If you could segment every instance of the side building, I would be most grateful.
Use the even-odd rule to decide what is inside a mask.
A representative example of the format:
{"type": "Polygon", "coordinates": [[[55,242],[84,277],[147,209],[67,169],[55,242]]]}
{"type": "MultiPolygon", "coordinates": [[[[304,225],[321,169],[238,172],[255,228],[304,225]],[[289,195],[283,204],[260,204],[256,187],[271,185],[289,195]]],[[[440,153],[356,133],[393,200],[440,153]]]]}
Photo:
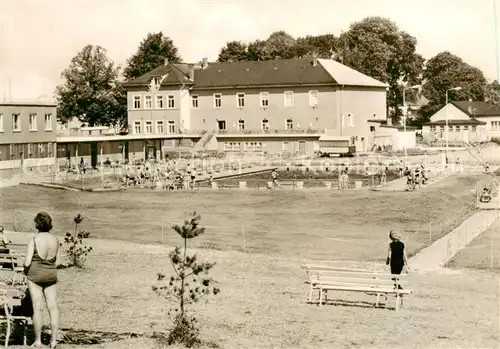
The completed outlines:
{"type": "Polygon", "coordinates": [[[320,137],[327,135],[333,137],[351,137],[358,151],[367,151],[372,147],[375,130],[381,120],[386,120],[386,101],[387,85],[347,67],[333,60],[319,59],[295,59],[291,60],[251,61],[216,63],[208,63],[206,59],[200,64],[165,64],[125,84],[128,98],[128,116],[129,132],[136,136],[141,135],[155,139],[147,140],[144,146],[144,157],[156,154],[159,149],[192,146],[196,143],[211,143],[218,151],[233,152],[264,152],[270,154],[285,153],[311,155],[318,149],[320,137]]]}
{"type": "Polygon", "coordinates": [[[56,145],[56,132],[57,128],[56,121],[56,105],[52,104],[33,102],[32,103],[8,101],[9,102],[0,102],[0,169],[11,169],[20,168],[24,166],[34,167],[39,166],[47,166],[52,164],[57,150],[56,145]]]}

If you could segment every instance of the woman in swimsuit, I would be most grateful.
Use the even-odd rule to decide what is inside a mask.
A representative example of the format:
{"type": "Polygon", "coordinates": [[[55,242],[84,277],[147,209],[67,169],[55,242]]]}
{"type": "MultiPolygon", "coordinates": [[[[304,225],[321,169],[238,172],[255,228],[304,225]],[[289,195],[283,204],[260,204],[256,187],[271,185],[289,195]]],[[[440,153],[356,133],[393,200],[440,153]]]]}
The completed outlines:
{"type": "MultiPolygon", "coordinates": [[[[402,272],[405,265],[408,272],[408,264],[405,247],[404,243],[400,241],[401,238],[399,234],[393,230],[390,230],[389,236],[391,243],[389,244],[388,253],[386,264],[390,266],[391,274],[396,275],[400,275],[402,272]]],[[[398,285],[398,289],[402,287],[398,285]]]]}
{"type": "Polygon", "coordinates": [[[49,233],[52,228],[52,223],[51,218],[46,212],[39,212],[34,220],[38,233],[28,242],[27,249],[26,258],[24,266],[28,281],[28,287],[32,301],[34,313],[33,314],[33,322],[35,334],[35,338],[34,347],[41,347],[41,336],[43,321],[43,309],[44,297],[50,316],[52,338],[50,348],[56,348],[59,322],[59,310],[56,297],[57,269],[57,262],[60,243],[56,237],[49,233]]]}

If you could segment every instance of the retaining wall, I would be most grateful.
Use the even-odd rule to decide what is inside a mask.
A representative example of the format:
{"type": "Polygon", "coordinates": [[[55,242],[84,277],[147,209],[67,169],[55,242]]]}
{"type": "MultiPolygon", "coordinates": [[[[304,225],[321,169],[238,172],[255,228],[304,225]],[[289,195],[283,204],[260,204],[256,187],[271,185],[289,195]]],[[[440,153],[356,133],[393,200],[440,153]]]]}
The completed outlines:
{"type": "Polygon", "coordinates": [[[496,210],[483,210],[474,214],[464,221],[461,225],[445,236],[437,240],[432,244],[418,253],[418,254],[411,258],[409,262],[410,268],[422,271],[437,269],[443,267],[462,249],[499,219],[500,212],[496,210]]]}

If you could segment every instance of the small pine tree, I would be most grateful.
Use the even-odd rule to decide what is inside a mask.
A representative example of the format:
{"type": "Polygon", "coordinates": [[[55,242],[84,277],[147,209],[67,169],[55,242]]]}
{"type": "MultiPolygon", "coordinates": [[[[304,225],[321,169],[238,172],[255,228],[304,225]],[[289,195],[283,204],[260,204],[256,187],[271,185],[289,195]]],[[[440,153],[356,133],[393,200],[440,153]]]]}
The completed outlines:
{"type": "Polygon", "coordinates": [[[190,219],[185,221],[183,226],[175,225],[171,228],[183,238],[183,249],[177,247],[169,253],[169,258],[172,264],[174,271],[174,275],[168,278],[163,274],[157,274],[157,283],[152,288],[158,295],[177,304],[169,310],[168,315],[173,319],[173,326],[164,339],[168,345],[177,344],[182,344],[189,348],[201,343],[199,336],[199,329],[196,324],[198,319],[194,316],[187,313],[191,313],[187,308],[189,305],[199,301],[203,297],[212,294],[216,295],[221,291],[217,288],[212,286],[214,280],[208,276],[209,271],[216,263],[204,263],[198,262],[196,254],[189,256],[187,253],[187,241],[200,235],[205,232],[205,228],[199,226],[201,217],[194,212],[190,215],[190,219]]]}
{"type": "Polygon", "coordinates": [[[90,232],[81,230],[82,231],[78,231],[79,224],[81,224],[83,220],[83,216],[77,214],[74,219],[75,226],[74,233],[67,232],[65,235],[64,242],[67,246],[66,253],[70,261],[66,264],[61,264],[58,268],[68,268],[72,267],[83,268],[86,260],[87,255],[92,251],[92,247],[83,244],[83,240],[90,236],[90,232]]]}

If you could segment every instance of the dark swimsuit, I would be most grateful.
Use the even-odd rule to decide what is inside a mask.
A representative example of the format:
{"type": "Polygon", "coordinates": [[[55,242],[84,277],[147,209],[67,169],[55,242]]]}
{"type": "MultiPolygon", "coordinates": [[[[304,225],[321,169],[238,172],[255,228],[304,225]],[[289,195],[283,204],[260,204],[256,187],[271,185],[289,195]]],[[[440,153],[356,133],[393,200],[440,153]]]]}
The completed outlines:
{"type": "Polygon", "coordinates": [[[27,279],[38,285],[43,288],[51,286],[57,283],[57,270],[56,261],[57,255],[51,259],[42,259],[39,255],[37,249],[35,239],[34,242],[34,252],[31,264],[28,271],[27,275],[27,279]]]}
{"type": "Polygon", "coordinates": [[[390,262],[391,274],[401,274],[402,271],[404,266],[404,245],[405,244],[400,241],[394,241],[390,243],[391,255],[390,262]]]}

